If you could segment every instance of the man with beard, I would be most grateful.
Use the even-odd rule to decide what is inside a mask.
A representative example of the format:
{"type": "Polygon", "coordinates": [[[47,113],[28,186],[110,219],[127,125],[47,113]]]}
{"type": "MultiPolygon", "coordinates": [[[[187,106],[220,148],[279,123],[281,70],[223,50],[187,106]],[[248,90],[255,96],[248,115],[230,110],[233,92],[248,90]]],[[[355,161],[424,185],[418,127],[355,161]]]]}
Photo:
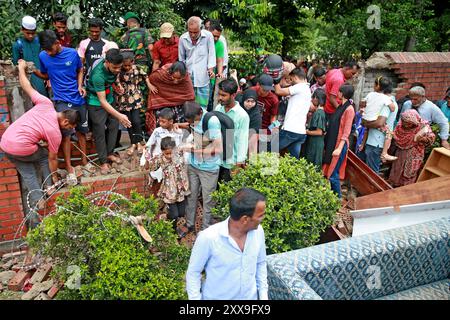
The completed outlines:
{"type": "Polygon", "coordinates": [[[227,182],[231,180],[231,170],[234,165],[241,168],[245,167],[245,161],[247,157],[248,146],[249,124],[250,121],[248,113],[240,106],[239,102],[235,101],[238,88],[237,83],[232,79],[226,79],[219,83],[218,87],[219,89],[219,103],[214,110],[224,113],[232,119],[234,124],[234,129],[233,136],[234,134],[233,147],[233,156],[222,163],[219,173],[219,181],[223,181],[227,182]]]}

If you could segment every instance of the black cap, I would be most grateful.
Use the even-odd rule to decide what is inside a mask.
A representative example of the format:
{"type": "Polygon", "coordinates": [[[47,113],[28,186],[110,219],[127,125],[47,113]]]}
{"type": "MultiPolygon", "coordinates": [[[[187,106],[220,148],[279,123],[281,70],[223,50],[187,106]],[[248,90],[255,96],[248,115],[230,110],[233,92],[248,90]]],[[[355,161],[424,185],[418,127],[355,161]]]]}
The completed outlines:
{"type": "Polygon", "coordinates": [[[258,97],[257,94],[257,92],[253,89],[248,89],[243,92],[243,97],[242,101],[245,102],[246,100],[251,98],[255,100],[256,101],[258,97]]]}
{"type": "Polygon", "coordinates": [[[259,77],[258,81],[261,87],[266,91],[274,91],[274,85],[273,87],[274,82],[273,78],[269,75],[265,74],[261,74],[259,77]]]}

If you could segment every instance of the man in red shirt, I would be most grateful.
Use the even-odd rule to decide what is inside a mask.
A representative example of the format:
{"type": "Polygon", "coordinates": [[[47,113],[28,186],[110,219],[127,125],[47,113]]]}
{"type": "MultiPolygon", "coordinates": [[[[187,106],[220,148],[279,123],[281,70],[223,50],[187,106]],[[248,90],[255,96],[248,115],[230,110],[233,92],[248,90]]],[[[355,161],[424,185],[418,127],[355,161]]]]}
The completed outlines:
{"type": "Polygon", "coordinates": [[[337,98],[340,86],[352,78],[358,72],[359,66],[355,61],[351,61],[346,63],[343,68],[329,70],[326,75],[326,89],[325,87],[326,95],[326,103],[324,109],[327,116],[333,114],[337,108],[342,102],[337,98]]]}
{"type": "Polygon", "coordinates": [[[275,90],[273,86],[274,82],[272,77],[266,74],[261,74],[258,80],[258,84],[252,88],[257,92],[258,96],[257,104],[262,114],[262,129],[268,129],[269,125],[276,120],[278,112],[279,101],[278,97],[273,91],[275,90]]]}
{"type": "Polygon", "coordinates": [[[80,116],[77,110],[66,110],[62,112],[56,112],[55,108],[51,100],[41,94],[32,87],[28,79],[25,71],[26,67],[26,62],[22,59],[18,61],[19,75],[19,80],[24,92],[30,96],[34,106],[10,125],[1,137],[0,148],[4,151],[7,158],[16,165],[17,170],[20,174],[30,194],[30,204],[32,208],[36,206],[40,209],[43,205],[43,193],[38,178],[36,165],[40,168],[47,187],[57,180],[56,171],[58,166],[57,155],[62,139],[61,129],[72,130],[80,120],[80,116]],[[52,180],[48,179],[52,171],[52,180]]]}
{"type": "Polygon", "coordinates": [[[153,65],[152,72],[166,64],[177,62],[178,58],[178,48],[179,38],[173,34],[174,32],[174,26],[169,23],[163,23],[160,28],[160,39],[155,43],[152,51],[153,65]]]}

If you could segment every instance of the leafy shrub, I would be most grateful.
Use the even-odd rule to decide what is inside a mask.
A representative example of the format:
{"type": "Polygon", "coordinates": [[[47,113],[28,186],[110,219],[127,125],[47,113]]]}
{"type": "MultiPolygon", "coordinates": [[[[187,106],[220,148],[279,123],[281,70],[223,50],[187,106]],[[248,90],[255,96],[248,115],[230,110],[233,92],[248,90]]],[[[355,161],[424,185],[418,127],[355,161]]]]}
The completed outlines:
{"type": "Polygon", "coordinates": [[[277,154],[263,153],[252,159],[249,166],[234,176],[230,182],[220,185],[219,189],[212,195],[217,204],[212,213],[224,218],[229,215],[229,200],[237,190],[244,186],[253,188],[266,195],[266,214],[262,224],[265,232],[267,249],[268,253],[279,253],[310,246],[317,243],[321,232],[333,223],[335,215],[340,205],[339,200],[329,187],[329,183],[315,167],[304,159],[298,160],[290,156],[279,158],[277,154]]]}
{"type": "Polygon", "coordinates": [[[189,257],[189,250],[184,246],[178,244],[170,222],[165,220],[156,220],[157,202],[152,198],[147,199],[136,193],[132,193],[130,200],[119,197],[109,199],[113,201],[101,206],[94,205],[86,195],[86,188],[73,188],[67,199],[60,197],[57,201],[58,208],[56,213],[45,218],[40,226],[29,233],[27,238],[31,249],[56,262],[54,277],[59,281],[70,281],[71,272],[66,269],[70,266],[80,267],[81,285],[78,290],[67,285],[57,298],[61,299],[186,299],[184,284],[184,277],[189,257]],[[145,242],[131,224],[118,216],[105,216],[108,206],[119,209],[113,211],[122,217],[142,215],[149,217],[144,226],[152,238],[152,243],[145,242]]]}

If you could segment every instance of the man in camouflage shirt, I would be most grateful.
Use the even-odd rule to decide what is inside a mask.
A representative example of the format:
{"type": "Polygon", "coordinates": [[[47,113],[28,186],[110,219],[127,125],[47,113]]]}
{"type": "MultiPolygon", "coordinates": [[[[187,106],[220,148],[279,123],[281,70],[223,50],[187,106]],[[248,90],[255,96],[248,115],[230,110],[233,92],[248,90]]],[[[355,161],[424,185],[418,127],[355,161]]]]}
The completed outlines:
{"type": "Polygon", "coordinates": [[[151,53],[153,46],[154,41],[151,35],[146,28],[140,28],[140,19],[135,13],[131,12],[127,12],[124,17],[125,22],[127,26],[128,30],[121,38],[122,47],[128,49],[132,50],[135,56],[135,62],[137,66],[147,73],[151,70],[151,53]]]}

